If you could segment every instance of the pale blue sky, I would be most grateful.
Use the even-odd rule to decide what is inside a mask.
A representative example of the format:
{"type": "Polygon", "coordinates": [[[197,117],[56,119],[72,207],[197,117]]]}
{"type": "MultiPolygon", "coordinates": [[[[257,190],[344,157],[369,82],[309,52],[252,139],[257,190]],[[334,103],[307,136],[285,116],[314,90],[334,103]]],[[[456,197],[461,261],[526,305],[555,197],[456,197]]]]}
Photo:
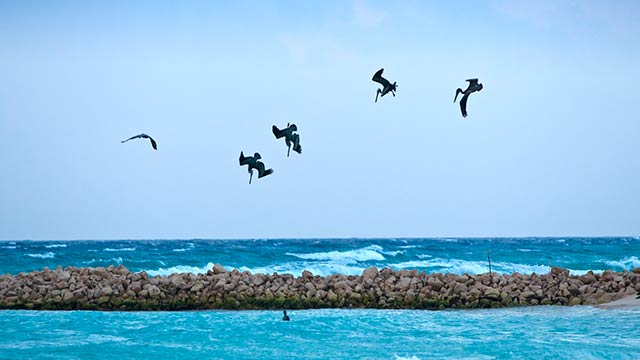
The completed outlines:
{"type": "Polygon", "coordinates": [[[640,235],[640,119],[637,114],[640,53],[640,3],[636,1],[255,1],[146,1],[130,2],[68,1],[0,1],[0,239],[235,238],[312,237],[362,237],[640,235]],[[247,168],[237,166],[239,150],[259,153],[276,174],[248,185],[247,168]],[[272,137],[270,126],[297,123],[304,153],[286,158],[286,146],[272,137]],[[452,97],[469,77],[479,77],[485,89],[469,98],[469,118],[463,119],[452,97]],[[374,105],[376,87],[370,76],[381,67],[399,85],[396,98],[385,97],[374,105]],[[121,144],[120,140],[144,131],[158,141],[157,153],[143,140],[121,144]]]}

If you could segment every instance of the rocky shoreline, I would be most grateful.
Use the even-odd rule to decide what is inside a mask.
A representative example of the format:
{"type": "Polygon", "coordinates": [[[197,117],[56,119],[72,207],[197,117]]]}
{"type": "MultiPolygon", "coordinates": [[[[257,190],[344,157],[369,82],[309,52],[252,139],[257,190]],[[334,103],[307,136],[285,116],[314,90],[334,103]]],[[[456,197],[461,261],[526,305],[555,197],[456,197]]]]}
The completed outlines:
{"type": "Polygon", "coordinates": [[[107,310],[111,311],[228,309],[233,310],[269,309],[353,308],[407,309],[490,308],[538,305],[589,305],[602,304],[640,293],[640,268],[622,272],[606,271],[600,274],[590,272],[584,275],[572,276],[568,270],[555,267],[547,274],[501,274],[459,275],[400,270],[368,268],[359,276],[332,275],[327,277],[315,276],[306,270],[297,278],[288,274],[252,274],[248,272],[229,271],[217,264],[211,271],[198,275],[189,273],[150,277],[145,272],[135,273],[121,266],[104,268],[79,268],[71,267],[0,276],[0,309],[69,310],[107,310]]]}

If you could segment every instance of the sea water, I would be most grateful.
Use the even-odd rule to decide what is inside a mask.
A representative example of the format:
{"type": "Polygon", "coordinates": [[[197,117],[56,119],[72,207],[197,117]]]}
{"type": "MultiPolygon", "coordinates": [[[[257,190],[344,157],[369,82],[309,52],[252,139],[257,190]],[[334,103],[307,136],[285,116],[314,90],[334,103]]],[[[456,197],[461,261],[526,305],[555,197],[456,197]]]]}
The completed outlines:
{"type": "MultiPolygon", "coordinates": [[[[75,311],[0,311],[0,359],[159,359],[461,359],[527,358],[544,359],[640,359],[640,311],[636,309],[603,310],[587,306],[567,307],[539,306],[535,307],[483,310],[418,311],[414,310],[289,310],[290,322],[281,321],[282,313],[275,311],[112,312],[75,311]]],[[[177,272],[205,272],[217,263],[231,269],[255,272],[300,274],[305,268],[320,276],[335,273],[358,274],[370,266],[423,270],[429,272],[480,273],[488,271],[487,251],[490,251],[493,272],[546,273],[552,265],[568,268],[574,273],[610,270],[622,271],[640,266],[640,240],[635,238],[532,238],[528,239],[351,239],[281,240],[81,241],[0,241],[0,273],[17,273],[61,266],[94,266],[123,265],[133,271],[146,271],[151,275],[165,275],[177,272]]]]}

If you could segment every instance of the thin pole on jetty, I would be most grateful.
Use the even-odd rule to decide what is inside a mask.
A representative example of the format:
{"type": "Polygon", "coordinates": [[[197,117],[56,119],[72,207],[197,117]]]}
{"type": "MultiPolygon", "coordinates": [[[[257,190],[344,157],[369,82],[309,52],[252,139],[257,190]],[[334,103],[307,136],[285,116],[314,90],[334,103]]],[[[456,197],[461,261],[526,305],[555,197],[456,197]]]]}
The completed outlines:
{"type": "Polygon", "coordinates": [[[489,266],[490,279],[491,283],[493,283],[492,274],[491,260],[490,255],[490,249],[487,249],[487,254],[489,266]]]}

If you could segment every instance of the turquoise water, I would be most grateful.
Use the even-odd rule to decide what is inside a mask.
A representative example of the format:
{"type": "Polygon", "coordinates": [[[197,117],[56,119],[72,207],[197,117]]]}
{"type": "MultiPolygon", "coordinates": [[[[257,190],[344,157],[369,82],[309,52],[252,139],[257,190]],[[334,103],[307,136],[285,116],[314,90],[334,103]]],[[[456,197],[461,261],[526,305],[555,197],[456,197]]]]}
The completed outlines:
{"type": "MultiPolygon", "coordinates": [[[[77,312],[0,311],[0,359],[340,359],[507,359],[640,359],[640,310],[602,310],[589,307],[534,307],[530,308],[457,311],[316,310],[290,312],[291,322],[281,322],[281,313],[268,311],[225,312],[221,311],[180,312],[77,312]]],[[[493,272],[547,273],[551,266],[562,266],[576,273],[609,269],[619,271],[640,267],[640,240],[636,238],[528,238],[524,239],[317,239],[291,240],[61,241],[0,241],[0,273],[13,273],[65,266],[92,267],[122,264],[133,271],[146,271],[151,275],[166,275],[178,272],[205,272],[216,264],[251,272],[300,274],[305,268],[316,274],[360,274],[369,266],[474,274],[488,272],[487,249],[491,252],[493,272]]]]}
{"type": "Polygon", "coordinates": [[[456,311],[318,310],[290,311],[291,322],[281,322],[281,312],[265,311],[133,312],[58,312],[0,311],[0,358],[5,359],[306,359],[503,359],[507,358],[564,359],[640,359],[640,310],[601,310],[588,307],[529,307],[531,308],[456,311]]]}
{"type": "Polygon", "coordinates": [[[351,275],[361,274],[364,269],[371,266],[424,270],[428,272],[479,273],[488,272],[487,251],[491,251],[493,271],[504,273],[547,273],[551,266],[561,266],[572,270],[576,273],[583,273],[589,270],[600,271],[608,269],[619,271],[640,267],[640,240],[636,238],[588,238],[452,239],[302,239],[280,240],[163,240],[129,241],[125,240],[99,241],[0,241],[0,273],[13,273],[63,266],[92,267],[122,264],[132,271],[146,271],[151,275],[166,275],[178,272],[205,272],[218,262],[225,267],[264,273],[289,273],[299,276],[304,269],[318,275],[328,275],[336,273],[351,275]]]}

